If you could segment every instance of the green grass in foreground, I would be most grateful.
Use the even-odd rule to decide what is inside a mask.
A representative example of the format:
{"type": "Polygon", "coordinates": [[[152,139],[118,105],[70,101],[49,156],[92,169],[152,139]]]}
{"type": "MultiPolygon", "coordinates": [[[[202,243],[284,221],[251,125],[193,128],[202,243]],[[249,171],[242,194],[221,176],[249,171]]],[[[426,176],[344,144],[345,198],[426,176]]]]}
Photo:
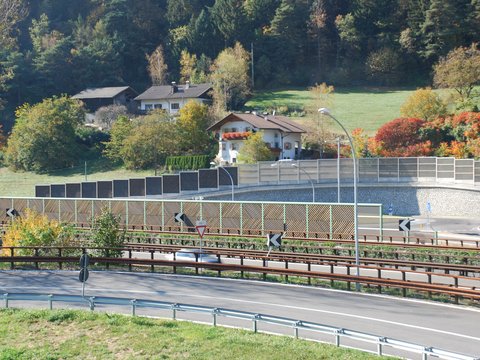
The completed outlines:
{"type": "Polygon", "coordinates": [[[280,336],[253,333],[249,331],[206,326],[192,323],[158,320],[146,318],[67,310],[38,310],[32,311],[8,309],[1,309],[0,314],[0,360],[62,359],[282,359],[379,359],[376,356],[358,351],[337,348],[333,346],[280,336]]]}
{"type": "MultiPolygon", "coordinates": [[[[85,169],[83,164],[79,166],[52,172],[48,174],[36,174],[32,172],[14,172],[5,167],[0,168],[0,196],[20,196],[31,197],[35,196],[35,184],[61,184],[85,181],[85,169]]],[[[121,179],[150,176],[154,176],[154,170],[132,171],[116,166],[112,166],[106,159],[87,162],[87,180],[91,181],[121,179]]]]}
{"type": "MultiPolygon", "coordinates": [[[[383,124],[400,116],[400,107],[415,89],[362,88],[364,87],[352,88],[343,88],[339,87],[335,89],[333,97],[333,103],[330,109],[336,118],[350,131],[356,128],[360,127],[370,134],[372,134],[383,124]]],[[[292,109],[308,109],[312,100],[312,94],[306,89],[299,89],[295,90],[288,90],[268,91],[255,93],[253,98],[245,104],[247,108],[255,108],[260,110],[282,106],[287,106],[292,109]]],[[[332,124],[331,127],[333,131],[340,133],[341,129],[332,124]]]]}

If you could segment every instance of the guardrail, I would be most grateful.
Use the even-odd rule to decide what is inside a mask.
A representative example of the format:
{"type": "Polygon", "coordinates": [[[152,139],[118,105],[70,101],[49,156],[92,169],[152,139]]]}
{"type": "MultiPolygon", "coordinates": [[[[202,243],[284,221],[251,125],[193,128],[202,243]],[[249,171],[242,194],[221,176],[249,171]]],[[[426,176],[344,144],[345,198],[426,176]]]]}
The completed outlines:
{"type": "MultiPolygon", "coordinates": [[[[106,305],[127,306],[131,307],[131,315],[136,316],[137,308],[149,308],[171,310],[173,320],[177,320],[177,312],[187,312],[207,314],[212,315],[212,325],[217,327],[219,317],[238,319],[251,321],[252,329],[255,333],[260,331],[258,325],[263,323],[276,325],[293,329],[293,337],[300,338],[299,330],[306,330],[323,334],[332,335],[334,344],[338,347],[346,346],[342,343],[342,339],[351,339],[368,344],[373,344],[377,347],[375,353],[379,355],[388,355],[388,348],[395,349],[419,355],[425,360],[431,357],[453,360],[479,360],[479,358],[458,353],[412,343],[377,335],[300,320],[250,312],[194,305],[173,303],[149,300],[106,297],[85,297],[74,295],[39,294],[23,293],[5,293],[1,295],[6,309],[10,306],[10,301],[46,301],[50,310],[53,310],[53,302],[64,302],[82,304],[87,305],[92,312],[97,305],[106,305]]],[[[365,348],[353,347],[362,351],[374,352],[365,348]]]]}

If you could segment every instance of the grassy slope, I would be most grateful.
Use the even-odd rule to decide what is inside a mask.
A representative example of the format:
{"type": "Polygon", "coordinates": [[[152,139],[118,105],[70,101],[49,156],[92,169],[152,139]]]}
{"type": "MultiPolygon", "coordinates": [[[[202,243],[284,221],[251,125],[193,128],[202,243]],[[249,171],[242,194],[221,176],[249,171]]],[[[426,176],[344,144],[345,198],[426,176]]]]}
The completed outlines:
{"type": "MultiPolygon", "coordinates": [[[[0,168],[0,196],[35,196],[35,184],[53,184],[58,183],[60,184],[85,181],[84,166],[81,166],[54,172],[50,174],[38,174],[27,172],[13,172],[6,168],[0,168]]],[[[107,161],[87,162],[87,180],[90,181],[104,180],[121,179],[150,176],[154,175],[154,170],[140,171],[130,171],[117,167],[111,167],[107,161]]]]}
{"type": "Polygon", "coordinates": [[[357,351],[339,349],[333,346],[284,337],[252,333],[248,331],[205,326],[191,323],[157,320],[145,318],[65,310],[45,311],[33,311],[2,309],[0,313],[0,359],[6,360],[57,359],[245,359],[378,359],[378,357],[357,351]]]}
{"type": "MultiPolygon", "coordinates": [[[[346,128],[350,131],[358,127],[362,128],[372,135],[382,124],[400,116],[400,107],[412,92],[412,90],[365,88],[336,88],[333,97],[333,103],[330,109],[336,118],[343,123],[346,128]]],[[[305,89],[300,90],[290,90],[268,91],[256,93],[252,99],[245,105],[249,108],[256,108],[261,109],[270,107],[287,106],[291,108],[308,108],[312,98],[310,92],[305,89]]]]}

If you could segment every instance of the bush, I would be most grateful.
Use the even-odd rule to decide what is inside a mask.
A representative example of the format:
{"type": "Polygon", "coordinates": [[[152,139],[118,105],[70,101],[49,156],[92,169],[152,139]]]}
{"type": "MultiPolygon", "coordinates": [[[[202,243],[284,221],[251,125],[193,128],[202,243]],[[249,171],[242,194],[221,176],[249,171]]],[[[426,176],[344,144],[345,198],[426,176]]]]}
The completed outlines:
{"type": "MultiPolygon", "coordinates": [[[[3,241],[3,246],[7,247],[14,246],[22,247],[27,246],[49,247],[50,246],[72,246],[74,241],[74,232],[71,226],[62,224],[55,220],[51,220],[45,215],[39,214],[31,209],[26,209],[25,214],[21,217],[15,218],[7,229],[3,241]]],[[[17,251],[18,255],[34,255],[34,249],[22,249],[17,251]]],[[[3,255],[10,255],[3,249],[3,255]]],[[[48,253],[49,251],[45,249],[43,252],[48,253]]]]}
{"type": "Polygon", "coordinates": [[[440,97],[429,88],[416,90],[405,102],[402,106],[400,111],[402,116],[406,117],[422,119],[428,121],[436,119],[434,118],[445,116],[447,112],[446,104],[442,101],[440,97]]]}
{"type": "Polygon", "coordinates": [[[382,143],[384,149],[388,151],[393,151],[408,147],[417,144],[421,142],[419,131],[424,123],[424,121],[420,119],[410,118],[397,118],[385,124],[379,128],[375,137],[375,140],[382,143]]]}
{"type": "MultiPolygon", "coordinates": [[[[92,238],[94,246],[101,248],[122,248],[124,244],[126,236],[126,229],[120,230],[120,216],[116,216],[111,213],[109,209],[103,208],[101,214],[94,219],[94,224],[92,230],[92,238]]],[[[119,249],[115,250],[99,249],[93,252],[95,256],[114,257],[121,257],[123,252],[119,249]]]]}
{"type": "Polygon", "coordinates": [[[191,156],[175,156],[167,157],[165,165],[168,169],[173,170],[195,170],[209,167],[210,157],[207,155],[195,155],[191,156]]]}

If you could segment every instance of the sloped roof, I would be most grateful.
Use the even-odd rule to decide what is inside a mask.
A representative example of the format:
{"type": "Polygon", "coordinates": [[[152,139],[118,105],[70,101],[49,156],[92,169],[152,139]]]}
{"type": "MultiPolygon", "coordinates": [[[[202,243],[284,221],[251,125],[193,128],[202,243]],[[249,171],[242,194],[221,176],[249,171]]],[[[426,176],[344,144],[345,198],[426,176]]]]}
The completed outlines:
{"type": "Polygon", "coordinates": [[[71,97],[77,99],[84,99],[105,98],[113,98],[118,95],[124,91],[129,90],[135,93],[135,91],[128,86],[121,87],[111,87],[93,88],[89,88],[71,97]]]}
{"type": "Polygon", "coordinates": [[[305,129],[287,117],[283,116],[273,115],[261,115],[253,113],[231,113],[224,118],[213,125],[206,130],[211,131],[220,129],[220,127],[226,123],[233,121],[244,121],[248,123],[254,127],[258,129],[268,129],[277,130],[288,133],[304,133],[307,131],[305,129]]]}
{"type": "Polygon", "coordinates": [[[174,92],[172,92],[172,85],[153,86],[148,89],[144,92],[135,98],[135,100],[155,100],[166,99],[189,98],[197,98],[204,94],[212,88],[212,85],[208,83],[201,84],[190,84],[188,88],[184,85],[177,85],[177,90],[174,92]]]}

